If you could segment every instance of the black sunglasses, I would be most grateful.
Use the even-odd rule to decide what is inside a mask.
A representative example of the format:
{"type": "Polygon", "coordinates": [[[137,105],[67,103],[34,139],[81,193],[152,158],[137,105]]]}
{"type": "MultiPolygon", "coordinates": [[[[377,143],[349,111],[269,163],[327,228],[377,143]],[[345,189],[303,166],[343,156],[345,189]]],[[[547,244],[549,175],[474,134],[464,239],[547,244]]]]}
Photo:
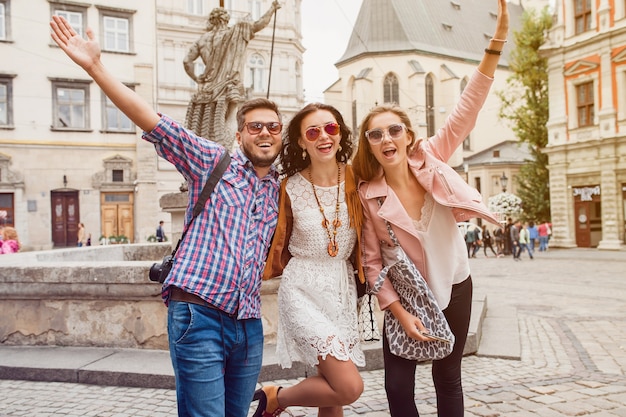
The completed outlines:
{"type": "Polygon", "coordinates": [[[249,122],[244,124],[247,129],[249,134],[253,134],[253,135],[261,133],[261,132],[265,126],[270,134],[277,134],[281,133],[283,125],[279,122],[268,122],[266,123],[255,121],[249,122]]]}

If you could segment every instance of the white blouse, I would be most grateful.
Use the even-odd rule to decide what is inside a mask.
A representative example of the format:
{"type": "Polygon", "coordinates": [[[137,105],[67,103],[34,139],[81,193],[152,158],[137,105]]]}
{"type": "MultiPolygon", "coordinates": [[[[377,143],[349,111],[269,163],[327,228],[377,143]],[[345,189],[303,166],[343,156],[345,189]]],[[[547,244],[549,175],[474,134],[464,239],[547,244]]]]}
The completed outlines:
{"type": "Polygon", "coordinates": [[[414,220],[414,224],[422,247],[425,258],[424,262],[426,271],[420,271],[427,282],[441,309],[445,309],[450,301],[452,285],[462,282],[470,276],[470,269],[466,245],[452,214],[451,209],[435,202],[430,194],[426,194],[420,221],[414,220]]]}

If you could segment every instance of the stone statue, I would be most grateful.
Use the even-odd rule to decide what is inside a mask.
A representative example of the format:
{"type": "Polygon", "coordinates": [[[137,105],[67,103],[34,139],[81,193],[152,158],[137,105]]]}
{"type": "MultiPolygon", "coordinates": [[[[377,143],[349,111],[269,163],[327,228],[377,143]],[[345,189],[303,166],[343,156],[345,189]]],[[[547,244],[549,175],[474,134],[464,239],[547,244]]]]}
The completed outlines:
{"type": "Polygon", "coordinates": [[[209,16],[206,31],[190,48],[184,60],[185,71],[198,85],[198,90],[192,97],[187,110],[185,126],[194,131],[197,135],[208,138],[222,144],[230,151],[235,137],[234,132],[228,132],[228,121],[234,121],[238,103],[244,100],[244,92],[242,80],[243,62],[247,45],[256,33],[268,25],[274,12],[282,6],[275,0],[267,12],[255,22],[241,22],[229,27],[229,13],[222,7],[214,8],[209,16]],[[205,65],[204,73],[195,74],[194,61],[200,57],[205,65]]]}

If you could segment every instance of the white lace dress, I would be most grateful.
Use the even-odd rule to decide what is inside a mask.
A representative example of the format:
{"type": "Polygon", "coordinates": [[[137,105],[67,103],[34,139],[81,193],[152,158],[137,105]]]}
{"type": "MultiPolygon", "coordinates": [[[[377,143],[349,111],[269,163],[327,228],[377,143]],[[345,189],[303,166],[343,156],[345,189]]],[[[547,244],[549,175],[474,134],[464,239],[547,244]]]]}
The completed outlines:
{"type": "MultiPolygon", "coordinates": [[[[358,366],[364,366],[365,360],[361,349],[357,325],[356,287],[353,272],[353,267],[348,259],[356,242],[356,231],[349,227],[349,220],[345,198],[345,183],[340,184],[340,209],[339,218],[341,222],[336,238],[339,250],[337,257],[330,257],[327,251],[329,239],[322,225],[323,218],[314,196],[311,183],[298,173],[287,179],[286,189],[290,199],[293,216],[293,228],[288,248],[292,256],[284,270],[278,293],[279,316],[276,353],[280,364],[283,368],[289,368],[295,360],[311,366],[318,364],[318,357],[325,358],[330,355],[341,361],[351,360],[358,366]]],[[[337,193],[337,187],[315,187],[327,218],[331,223],[334,218],[337,193]]]]}

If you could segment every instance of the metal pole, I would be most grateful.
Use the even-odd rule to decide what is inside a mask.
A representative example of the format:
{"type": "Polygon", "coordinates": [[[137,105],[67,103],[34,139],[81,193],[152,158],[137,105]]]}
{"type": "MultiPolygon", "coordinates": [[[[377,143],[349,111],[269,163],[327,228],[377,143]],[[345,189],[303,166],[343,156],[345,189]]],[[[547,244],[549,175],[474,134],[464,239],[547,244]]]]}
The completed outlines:
{"type": "Polygon", "coordinates": [[[277,16],[277,10],[275,10],[274,17],[273,29],[271,47],[270,58],[269,71],[268,82],[266,98],[269,99],[270,88],[271,80],[272,67],[273,59],[273,55],[275,39],[276,22],[277,16]]]}

